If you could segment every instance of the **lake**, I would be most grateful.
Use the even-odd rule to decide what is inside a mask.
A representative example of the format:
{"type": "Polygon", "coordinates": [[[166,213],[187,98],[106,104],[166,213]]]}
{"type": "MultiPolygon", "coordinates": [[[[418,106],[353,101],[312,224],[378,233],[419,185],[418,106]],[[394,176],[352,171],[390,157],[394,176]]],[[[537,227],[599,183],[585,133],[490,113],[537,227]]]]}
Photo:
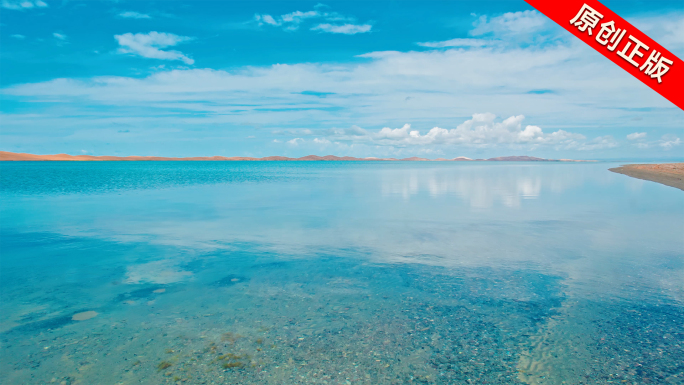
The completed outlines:
{"type": "Polygon", "coordinates": [[[0,382],[4,384],[294,384],[684,384],[684,194],[678,189],[609,172],[618,163],[496,162],[301,162],[3,162],[0,166],[0,255],[0,382]]]}

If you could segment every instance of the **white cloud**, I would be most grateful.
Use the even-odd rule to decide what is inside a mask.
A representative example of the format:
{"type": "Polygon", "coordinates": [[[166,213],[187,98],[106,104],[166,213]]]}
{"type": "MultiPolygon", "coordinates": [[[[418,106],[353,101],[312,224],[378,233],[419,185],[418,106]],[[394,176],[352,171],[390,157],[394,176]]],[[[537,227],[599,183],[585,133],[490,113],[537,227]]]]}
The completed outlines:
{"type": "MultiPolygon", "coordinates": [[[[239,68],[231,71],[206,69],[163,70],[142,78],[110,77],[96,77],[89,80],[61,79],[40,83],[18,85],[5,88],[4,92],[44,100],[62,101],[70,97],[86,98],[97,104],[120,106],[166,104],[169,108],[209,111],[217,118],[230,120],[233,103],[244,101],[240,120],[255,118],[259,123],[288,128],[278,123],[300,126],[299,121],[310,121],[314,117],[318,123],[329,127],[357,125],[371,127],[409,122],[436,125],[454,117],[466,116],[484,108],[506,114],[522,111],[531,116],[544,116],[543,124],[559,127],[594,127],[606,123],[628,127],[634,114],[625,113],[624,108],[659,109],[638,113],[646,118],[657,115],[682,116],[666,101],[614,69],[612,64],[592,59],[578,49],[561,45],[542,49],[511,49],[505,50],[481,49],[416,52],[375,52],[362,56],[371,60],[341,64],[321,64],[309,63],[239,68]],[[553,96],[528,94],[527,90],[552,89],[557,91],[553,96]],[[329,93],[325,98],[312,98],[301,93],[310,90],[329,93]],[[302,112],[278,112],[285,107],[302,112]],[[328,112],[335,107],[340,113],[328,112]]],[[[126,51],[136,49],[143,56],[177,59],[181,54],[161,51],[131,34],[118,37],[126,51]]],[[[176,38],[167,43],[172,44],[181,38],[176,38]]]]}
{"type": "Polygon", "coordinates": [[[630,21],[633,25],[646,33],[650,36],[657,36],[656,41],[673,53],[680,56],[684,55],[684,17],[680,10],[679,14],[672,12],[666,17],[637,17],[630,21]]]}
{"type": "Polygon", "coordinates": [[[127,12],[122,12],[118,14],[118,16],[123,18],[142,19],[148,19],[152,18],[149,15],[133,11],[125,11],[127,12]]]}
{"type": "Polygon", "coordinates": [[[679,146],[682,142],[680,138],[675,135],[669,134],[663,135],[660,139],[652,141],[644,141],[646,134],[644,133],[635,133],[627,136],[628,140],[633,140],[638,139],[639,141],[635,144],[637,148],[644,149],[659,147],[665,150],[670,150],[674,147],[679,146]],[[637,135],[639,136],[632,136],[637,135]]]}
{"type": "Polygon", "coordinates": [[[311,28],[311,30],[319,30],[324,32],[335,33],[348,34],[348,35],[360,33],[365,33],[371,30],[372,26],[368,24],[361,25],[349,24],[339,25],[335,25],[324,23],[311,28]]]}
{"type": "Polygon", "coordinates": [[[139,33],[135,34],[129,33],[114,36],[120,46],[118,52],[136,54],[143,57],[165,60],[180,60],[189,65],[193,64],[194,60],[190,58],[178,51],[165,51],[160,49],[179,44],[193,39],[194,38],[167,33],[162,33],[154,31],[147,34],[139,33]]]}
{"type": "Polygon", "coordinates": [[[300,23],[304,20],[310,18],[315,18],[321,16],[317,11],[310,11],[306,12],[296,11],[291,13],[283,15],[281,17],[282,22],[289,23],[296,23],[296,24],[300,23]]]}
{"type": "Polygon", "coordinates": [[[12,35],[11,36],[11,37],[22,40],[25,39],[25,36],[20,34],[14,34],[12,35]]]}
{"type": "Polygon", "coordinates": [[[289,129],[285,130],[275,130],[271,132],[271,134],[276,135],[296,136],[307,135],[311,135],[314,133],[309,129],[289,129]]]}
{"type": "Polygon", "coordinates": [[[606,149],[618,147],[619,144],[617,142],[611,135],[604,136],[598,137],[586,143],[583,143],[569,148],[576,148],[581,151],[586,151],[606,149]]]}
{"type": "Polygon", "coordinates": [[[22,10],[36,8],[43,8],[48,7],[48,4],[40,0],[20,0],[16,1],[8,0],[3,0],[0,3],[0,7],[13,10],[22,10]]]}
{"type": "Polygon", "coordinates": [[[681,140],[680,138],[670,134],[666,135],[663,135],[661,139],[656,144],[666,150],[669,150],[681,144],[681,140]]]}
{"type": "Polygon", "coordinates": [[[479,39],[463,38],[450,39],[452,40],[433,42],[420,42],[416,44],[424,47],[434,48],[457,47],[481,47],[494,44],[492,40],[479,39]]]}
{"type": "Polygon", "coordinates": [[[300,12],[302,11],[297,11],[282,15],[276,20],[273,16],[267,14],[256,14],[255,19],[259,25],[267,24],[274,26],[279,26],[284,25],[286,30],[295,30],[299,28],[300,23],[307,19],[323,17],[324,16],[317,11],[300,12]]]}
{"type": "Polygon", "coordinates": [[[681,50],[684,45],[684,18],[677,20],[677,18],[672,18],[660,24],[660,26],[664,31],[663,36],[660,40],[660,42],[668,47],[675,47],[681,50]]]}
{"type": "Polygon", "coordinates": [[[266,15],[268,14],[262,15],[257,15],[259,14],[255,15],[255,20],[256,18],[257,22],[262,22],[271,25],[278,26],[282,23],[276,21],[271,15],[266,15]]]}
{"type": "MultiPolygon", "coordinates": [[[[268,14],[255,14],[254,19],[259,26],[266,25],[277,26],[281,26],[286,30],[293,31],[298,29],[303,22],[309,19],[322,19],[329,22],[335,22],[338,24],[325,23],[321,23],[309,29],[332,33],[353,34],[369,32],[372,27],[370,24],[355,24],[355,18],[344,16],[335,12],[319,12],[318,10],[306,11],[308,12],[297,11],[282,15],[278,17],[274,17],[268,14]],[[343,24],[339,24],[339,22],[347,22],[343,24]]],[[[319,9],[323,7],[318,5],[313,8],[319,9]]]]}
{"type": "Polygon", "coordinates": [[[511,12],[498,16],[489,18],[487,15],[480,16],[473,24],[473,28],[467,34],[479,38],[457,38],[444,41],[429,42],[417,43],[418,45],[429,48],[464,47],[478,47],[512,45],[514,46],[524,40],[539,41],[547,40],[550,32],[554,31],[548,27],[553,27],[548,21],[546,17],[536,11],[523,11],[519,12],[511,12]]]}
{"type": "Polygon", "coordinates": [[[326,131],[328,135],[340,136],[355,137],[362,137],[368,135],[368,133],[366,130],[355,125],[353,125],[347,129],[342,129],[334,128],[326,131]]]}
{"type": "Polygon", "coordinates": [[[326,131],[330,139],[316,138],[308,141],[302,138],[294,138],[286,143],[296,146],[302,146],[306,144],[335,144],[342,148],[349,144],[349,148],[360,145],[386,153],[379,148],[391,148],[390,153],[400,154],[406,148],[412,148],[411,153],[440,154],[447,148],[508,148],[524,150],[536,150],[542,148],[550,148],[561,150],[591,151],[618,147],[617,141],[611,136],[600,136],[588,141],[584,135],[560,130],[547,134],[540,127],[532,125],[523,126],[524,115],[510,116],[502,121],[497,121],[496,116],[490,113],[473,114],[472,118],[452,129],[434,127],[424,134],[407,124],[395,129],[386,127],[374,132],[354,126],[350,129],[335,129],[326,131]]]}
{"type": "Polygon", "coordinates": [[[647,135],[647,133],[643,132],[642,133],[636,132],[628,135],[627,134],[627,139],[631,141],[635,140],[644,139],[647,135]]]}
{"type": "Polygon", "coordinates": [[[408,139],[412,136],[414,137],[419,136],[418,131],[410,131],[410,124],[405,124],[402,128],[392,129],[388,127],[382,128],[375,136],[375,138],[380,140],[384,139],[395,140],[403,140],[408,139]]]}
{"type": "Polygon", "coordinates": [[[532,33],[545,27],[547,22],[547,18],[538,12],[529,10],[528,11],[512,12],[506,13],[500,16],[489,18],[483,14],[474,24],[474,29],[470,31],[470,36],[480,36],[489,34],[502,35],[512,35],[532,33]]]}
{"type": "Polygon", "coordinates": [[[542,146],[553,146],[571,149],[592,149],[585,146],[596,146],[603,141],[585,143],[585,135],[558,130],[549,134],[545,134],[540,127],[532,125],[522,126],[523,115],[512,116],[500,122],[496,122],[496,115],[489,113],[473,114],[472,118],[452,129],[446,129],[438,127],[432,128],[422,136],[419,130],[411,129],[411,124],[406,124],[399,128],[392,129],[386,126],[374,134],[356,127],[354,135],[342,130],[336,130],[330,133],[337,140],[346,140],[358,142],[371,142],[377,145],[401,146],[452,145],[461,145],[471,147],[490,147],[502,145],[526,145],[531,148],[542,146]]]}
{"type": "Polygon", "coordinates": [[[53,32],[53,36],[58,39],[61,40],[66,40],[67,36],[66,35],[55,32],[54,34],[53,32]]]}
{"type": "MultiPolygon", "coordinates": [[[[621,137],[643,129],[643,122],[632,120],[636,117],[658,122],[658,136],[681,129],[682,111],[610,62],[604,59],[570,35],[568,41],[560,40],[545,45],[525,44],[518,47],[499,45],[437,50],[371,52],[361,56],[367,59],[342,63],[307,63],[243,67],[229,70],[199,69],[158,70],[145,77],[102,76],[85,79],[58,79],[44,82],[12,85],[1,89],[4,96],[35,103],[37,115],[3,114],[3,124],[18,131],[24,127],[48,127],[62,133],[76,126],[103,127],[119,122],[143,126],[152,122],[181,130],[187,127],[237,127],[247,125],[264,128],[266,132],[313,128],[311,136],[357,145],[381,146],[383,150],[408,148],[427,149],[431,146],[460,145],[471,147],[504,146],[523,149],[538,147],[592,151],[614,147],[618,142],[605,136],[607,130],[621,137]],[[489,123],[473,122],[473,127],[482,126],[481,131],[455,127],[474,112],[483,110],[514,118],[524,112],[531,124],[493,120],[489,123]],[[382,127],[400,131],[408,121],[413,125],[397,139],[375,137],[382,127]],[[503,133],[500,143],[493,134],[503,126],[516,128],[503,133]],[[54,102],[69,105],[70,111],[54,109],[54,102]],[[312,92],[326,94],[324,98],[311,96],[312,92]],[[540,95],[535,90],[553,90],[540,95]]],[[[306,133],[297,131],[282,139],[309,138],[306,133]]],[[[169,55],[151,44],[139,43],[143,49],[152,46],[156,55],[169,55]]],[[[653,144],[652,149],[666,148],[653,144]]]]}

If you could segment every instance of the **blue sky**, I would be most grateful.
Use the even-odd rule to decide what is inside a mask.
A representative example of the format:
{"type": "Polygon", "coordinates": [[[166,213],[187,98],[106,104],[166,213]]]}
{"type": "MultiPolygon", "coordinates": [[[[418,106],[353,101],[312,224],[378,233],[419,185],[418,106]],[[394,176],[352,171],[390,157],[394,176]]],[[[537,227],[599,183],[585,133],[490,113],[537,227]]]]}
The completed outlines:
{"type": "MultiPolygon", "coordinates": [[[[0,123],[0,150],[35,153],[190,156],[207,155],[247,156],[328,154],[362,156],[482,157],[523,154],[554,158],[683,158],[684,112],[521,1],[349,2],[94,1],[0,0],[0,123]]],[[[603,3],[680,57],[684,57],[684,6],[681,2],[607,1],[603,3]]]]}

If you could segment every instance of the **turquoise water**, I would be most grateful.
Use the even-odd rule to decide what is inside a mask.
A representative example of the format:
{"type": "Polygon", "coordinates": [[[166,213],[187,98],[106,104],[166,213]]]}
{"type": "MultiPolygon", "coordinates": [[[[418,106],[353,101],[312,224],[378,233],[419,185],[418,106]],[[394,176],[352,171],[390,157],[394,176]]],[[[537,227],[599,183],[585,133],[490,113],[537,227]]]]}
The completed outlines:
{"type": "Polygon", "coordinates": [[[608,172],[609,163],[232,162],[7,162],[1,163],[0,384],[307,384],[684,384],[684,192],[673,188],[608,172]]]}

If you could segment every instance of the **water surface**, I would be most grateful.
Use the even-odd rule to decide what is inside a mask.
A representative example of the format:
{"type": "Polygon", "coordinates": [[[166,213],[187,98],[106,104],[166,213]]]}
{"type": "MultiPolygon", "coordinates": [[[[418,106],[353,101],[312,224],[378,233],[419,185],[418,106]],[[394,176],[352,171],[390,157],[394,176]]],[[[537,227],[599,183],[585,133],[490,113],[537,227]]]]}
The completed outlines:
{"type": "Polygon", "coordinates": [[[252,384],[318,383],[325,384],[608,384],[683,384],[684,372],[684,193],[673,188],[608,172],[611,163],[347,162],[5,162],[0,164],[1,228],[0,382],[4,384],[127,384],[131,383],[252,384]],[[71,319],[82,312],[88,320],[71,319]]]}

